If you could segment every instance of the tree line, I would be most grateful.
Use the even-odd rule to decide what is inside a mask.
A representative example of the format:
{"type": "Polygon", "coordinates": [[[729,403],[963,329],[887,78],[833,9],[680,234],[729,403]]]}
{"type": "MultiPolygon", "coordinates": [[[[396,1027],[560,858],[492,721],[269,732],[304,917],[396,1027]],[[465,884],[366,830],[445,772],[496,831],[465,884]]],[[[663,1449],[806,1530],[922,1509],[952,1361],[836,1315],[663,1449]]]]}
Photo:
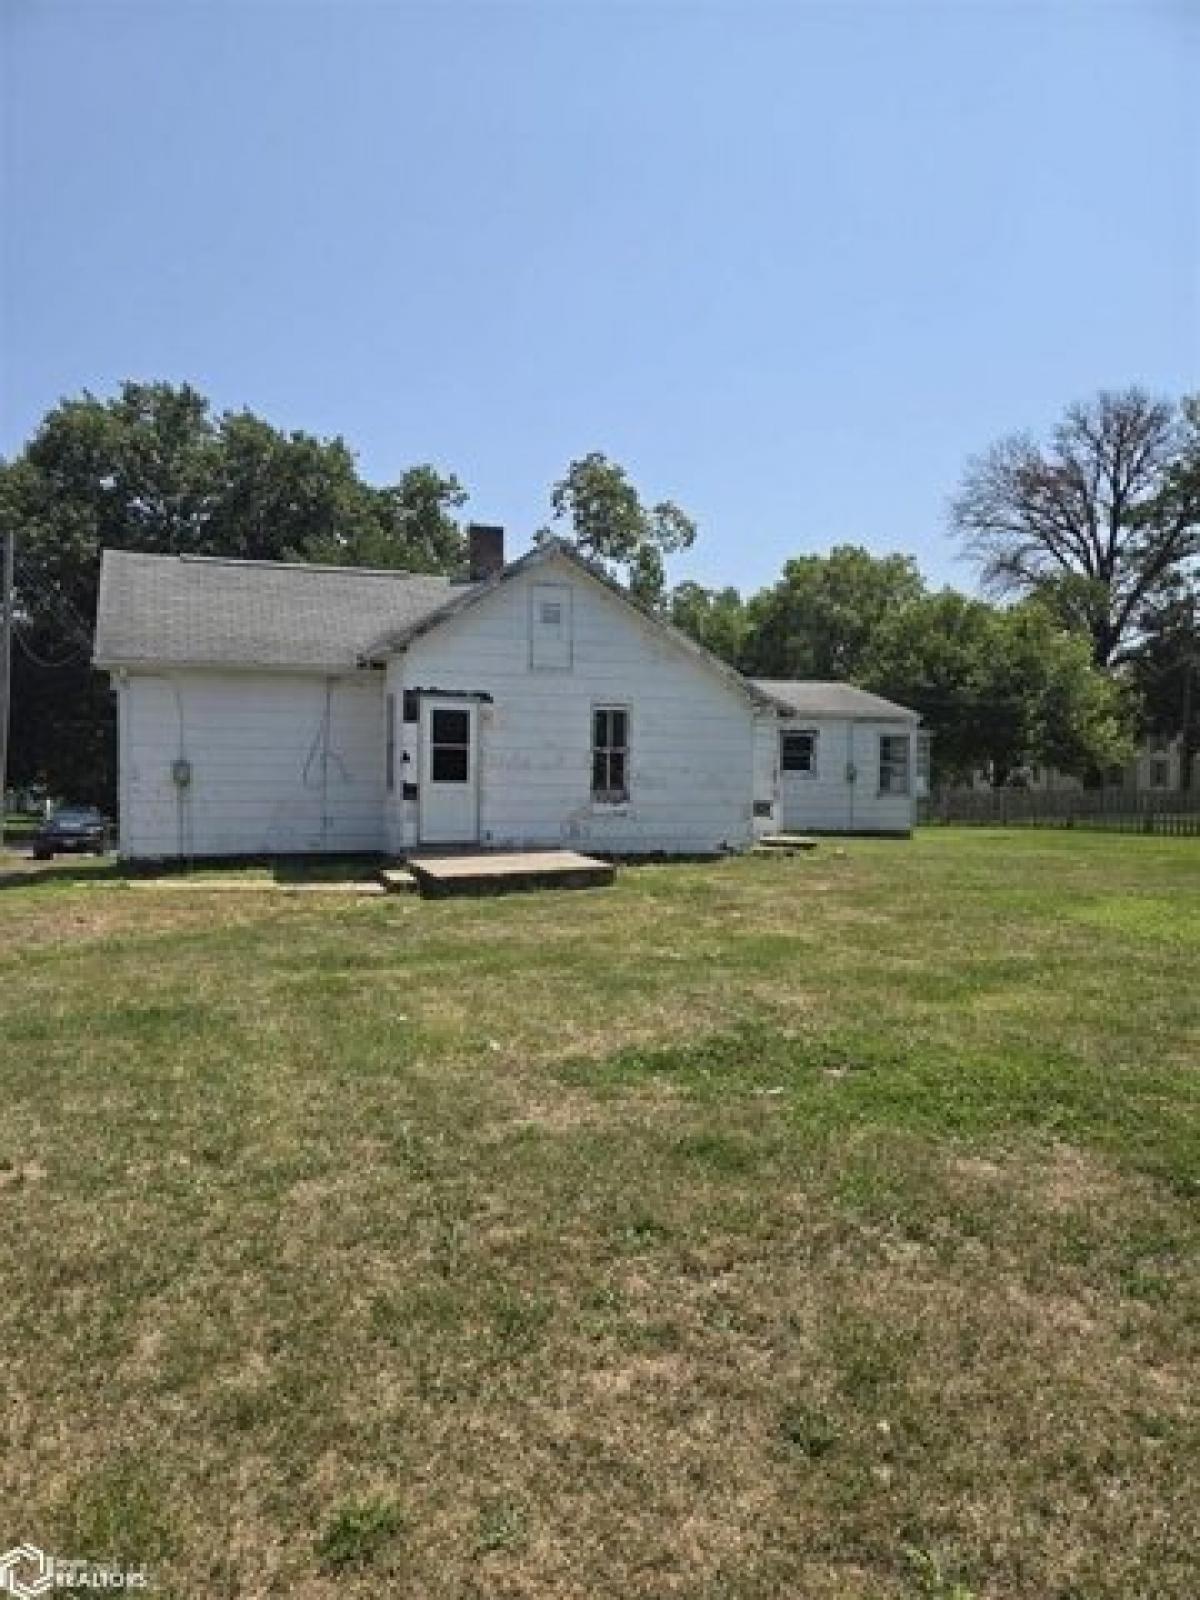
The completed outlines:
{"type": "Polygon", "coordinates": [[[853,545],[788,561],[778,583],[751,597],[682,583],[668,599],[673,620],[745,671],[766,676],[844,678],[914,707],[933,736],[935,776],[945,783],[985,768],[1002,784],[1029,765],[1049,765],[1094,781],[1127,758],[1137,739],[1181,740],[1186,783],[1200,723],[1200,396],[1175,405],[1130,388],[1070,407],[1045,444],[1024,433],[1000,441],[968,465],[949,510],[949,534],[977,564],[987,599],[927,587],[911,558],[877,557],[853,545]]]}
{"type": "MultiPolygon", "coordinates": [[[[1024,435],[1001,441],[968,467],[950,509],[950,535],[976,560],[988,599],[928,586],[911,558],[848,545],[788,560],[777,582],[752,595],[667,580],[667,562],[696,541],[695,521],[673,501],[646,503],[620,464],[595,451],[574,461],[549,492],[549,520],[535,537],[558,533],[627,584],[639,599],[732,664],[759,677],[842,678],[913,706],[934,736],[935,772],[945,782],[986,766],[1001,783],[1032,762],[1093,776],[1126,758],[1135,738],[1148,734],[1197,744],[1197,571],[1200,566],[1200,399],[1175,405],[1130,389],[1071,408],[1045,444],[1024,435]]],[[[457,477],[421,463],[382,487],[365,482],[345,441],[280,430],[247,411],[219,413],[189,385],[126,382],[114,397],[80,396],[51,409],[22,453],[0,467],[0,530],[17,532],[16,642],[10,780],[112,805],[115,772],[114,721],[107,684],[89,665],[101,549],[337,563],[463,575],[467,557],[460,515],[469,495],[457,477]]]]}

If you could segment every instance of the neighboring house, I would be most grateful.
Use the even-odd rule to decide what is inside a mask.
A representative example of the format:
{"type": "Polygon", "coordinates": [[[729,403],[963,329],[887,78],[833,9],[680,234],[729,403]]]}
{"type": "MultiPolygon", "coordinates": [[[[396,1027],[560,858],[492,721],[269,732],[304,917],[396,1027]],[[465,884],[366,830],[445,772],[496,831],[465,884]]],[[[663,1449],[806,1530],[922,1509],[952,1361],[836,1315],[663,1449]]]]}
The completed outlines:
{"type": "MultiPolygon", "coordinates": [[[[1140,747],[1133,759],[1120,773],[1119,787],[1149,793],[1179,791],[1184,788],[1184,756],[1182,739],[1178,737],[1170,740],[1159,740],[1147,742],[1140,747]]],[[[1190,788],[1200,790],[1200,754],[1195,754],[1192,760],[1190,788]]],[[[1109,779],[1115,783],[1115,772],[1109,779]]]]}
{"type": "Polygon", "coordinates": [[[843,685],[761,682],[747,679],[652,614],[567,545],[551,540],[506,566],[501,529],[472,527],[470,580],[343,568],[104,552],[94,662],[110,674],[117,694],[120,848],[126,858],[367,851],[397,854],[424,846],[579,847],[609,854],[712,853],[746,848],[758,834],[793,828],[907,834],[914,823],[917,715],[843,685]]]}
{"type": "MultiPolygon", "coordinates": [[[[1103,775],[1103,790],[1126,793],[1147,794],[1179,792],[1183,789],[1184,760],[1182,739],[1177,737],[1170,740],[1151,740],[1141,744],[1127,764],[1111,767],[1103,775]]],[[[1082,777],[1052,767],[1032,764],[1015,769],[1007,785],[1038,793],[1081,792],[1086,786],[1082,777]]],[[[988,771],[982,770],[973,775],[968,787],[975,792],[986,792],[995,787],[988,771]]],[[[1200,752],[1193,757],[1191,789],[1200,789],[1200,752]]]]}

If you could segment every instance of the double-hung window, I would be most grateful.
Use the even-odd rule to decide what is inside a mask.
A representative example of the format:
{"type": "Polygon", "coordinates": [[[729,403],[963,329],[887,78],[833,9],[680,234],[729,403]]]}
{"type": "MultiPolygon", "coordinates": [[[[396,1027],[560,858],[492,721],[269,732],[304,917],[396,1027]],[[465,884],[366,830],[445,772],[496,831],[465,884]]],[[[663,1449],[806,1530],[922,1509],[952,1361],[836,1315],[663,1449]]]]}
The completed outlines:
{"type": "Polygon", "coordinates": [[[621,804],[629,799],[629,713],[626,707],[595,707],[593,713],[592,769],[592,801],[597,804],[621,804]]]}
{"type": "Polygon", "coordinates": [[[880,794],[907,795],[910,791],[910,735],[881,735],[879,750],[879,790],[880,794]]]}
{"type": "Polygon", "coordinates": [[[815,777],[817,769],[817,752],[818,734],[810,730],[800,731],[786,730],[780,734],[780,767],[783,772],[808,777],[815,777]]]}

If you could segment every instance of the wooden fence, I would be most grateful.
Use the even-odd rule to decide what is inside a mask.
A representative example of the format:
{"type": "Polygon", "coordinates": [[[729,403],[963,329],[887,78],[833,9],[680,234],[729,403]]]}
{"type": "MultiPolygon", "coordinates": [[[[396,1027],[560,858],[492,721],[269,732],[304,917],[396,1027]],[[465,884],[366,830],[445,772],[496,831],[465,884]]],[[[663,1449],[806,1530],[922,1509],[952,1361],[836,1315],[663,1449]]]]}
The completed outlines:
{"type": "Polygon", "coordinates": [[[919,804],[919,821],[934,824],[1012,827],[1071,828],[1170,836],[1200,837],[1200,792],[1096,790],[1042,792],[1016,789],[999,789],[980,792],[954,791],[937,793],[919,804]]]}

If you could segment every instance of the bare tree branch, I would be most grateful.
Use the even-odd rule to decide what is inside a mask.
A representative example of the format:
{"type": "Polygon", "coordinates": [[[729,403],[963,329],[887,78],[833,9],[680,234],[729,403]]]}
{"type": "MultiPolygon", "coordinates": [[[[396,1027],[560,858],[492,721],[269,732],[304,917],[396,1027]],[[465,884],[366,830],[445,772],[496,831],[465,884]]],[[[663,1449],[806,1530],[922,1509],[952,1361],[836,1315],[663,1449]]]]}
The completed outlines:
{"type": "Polygon", "coordinates": [[[1081,617],[1091,636],[1096,662],[1107,666],[1130,649],[1143,606],[1180,565],[1200,554],[1200,487],[1181,493],[1180,484],[1190,481],[1177,468],[1187,440],[1184,420],[1176,406],[1135,389],[1101,392],[1093,400],[1069,406],[1045,447],[1023,434],[1002,440],[969,465],[949,511],[952,532],[980,565],[985,584],[1004,593],[1060,595],[1065,610],[1081,617]]]}

